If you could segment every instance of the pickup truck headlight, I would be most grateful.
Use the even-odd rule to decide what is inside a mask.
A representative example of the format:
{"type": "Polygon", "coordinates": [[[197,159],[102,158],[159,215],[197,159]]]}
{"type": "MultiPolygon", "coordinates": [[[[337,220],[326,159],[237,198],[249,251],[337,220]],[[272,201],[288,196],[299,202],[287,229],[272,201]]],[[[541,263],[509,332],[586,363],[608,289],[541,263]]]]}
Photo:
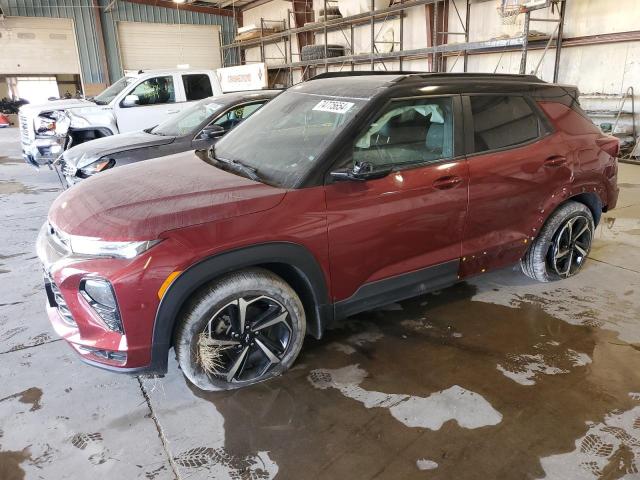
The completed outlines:
{"type": "Polygon", "coordinates": [[[97,173],[113,167],[116,163],[114,159],[110,158],[101,158],[90,164],[80,169],[79,170],[79,177],[85,178],[93,175],[97,173]]]}
{"type": "Polygon", "coordinates": [[[115,241],[117,242],[106,241],[90,237],[70,236],[68,238],[70,250],[75,254],[91,256],[108,257],[123,258],[130,259],[135,257],[160,242],[160,240],[146,241],[115,241]]]}
{"type": "Polygon", "coordinates": [[[44,112],[38,115],[34,120],[34,126],[36,135],[43,136],[65,136],[69,127],[70,121],[64,112],[60,111],[51,111],[49,112],[44,112]]]}

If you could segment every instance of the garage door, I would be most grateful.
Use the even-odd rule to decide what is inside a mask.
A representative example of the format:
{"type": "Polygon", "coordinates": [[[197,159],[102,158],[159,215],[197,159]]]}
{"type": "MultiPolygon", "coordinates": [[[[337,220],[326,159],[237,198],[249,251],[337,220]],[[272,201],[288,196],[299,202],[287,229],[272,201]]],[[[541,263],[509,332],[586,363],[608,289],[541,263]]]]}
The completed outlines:
{"type": "Polygon", "coordinates": [[[203,68],[212,69],[221,67],[219,26],[207,25],[186,25],[128,22],[118,22],[118,38],[120,49],[123,69],[130,70],[168,68],[174,68],[178,65],[188,64],[192,68],[203,68]]]}
{"type": "Polygon", "coordinates": [[[79,60],[72,19],[55,18],[6,17],[4,21],[0,21],[0,73],[4,75],[25,74],[80,74],[79,60]]]}

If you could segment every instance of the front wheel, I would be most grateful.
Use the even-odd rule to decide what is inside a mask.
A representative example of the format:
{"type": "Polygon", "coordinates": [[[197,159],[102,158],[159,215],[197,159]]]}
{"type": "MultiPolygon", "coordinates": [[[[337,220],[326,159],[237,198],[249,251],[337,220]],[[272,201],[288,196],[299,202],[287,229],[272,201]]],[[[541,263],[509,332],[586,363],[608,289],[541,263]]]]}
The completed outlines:
{"type": "Polygon", "coordinates": [[[175,337],[175,348],[179,364],[185,375],[194,385],[203,390],[229,390],[260,382],[281,374],[291,366],[300,352],[305,334],[306,324],[303,306],[295,291],[281,278],[269,271],[257,268],[230,274],[212,283],[190,301],[182,316],[175,337]]]}
{"type": "Polygon", "coordinates": [[[527,276],[542,282],[547,282],[570,277],[578,273],[584,264],[591,248],[595,228],[592,214],[588,207],[581,203],[569,201],[559,207],[549,218],[536,239],[521,261],[522,270],[527,276]]]}

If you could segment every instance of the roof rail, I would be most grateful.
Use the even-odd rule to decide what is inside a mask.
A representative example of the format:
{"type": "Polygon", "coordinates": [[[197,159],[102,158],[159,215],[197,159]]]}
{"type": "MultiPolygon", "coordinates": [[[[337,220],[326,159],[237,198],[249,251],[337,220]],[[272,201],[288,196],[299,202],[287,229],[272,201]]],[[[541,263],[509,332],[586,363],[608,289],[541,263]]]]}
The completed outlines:
{"type": "Polygon", "coordinates": [[[541,79],[534,75],[528,74],[516,74],[494,73],[466,73],[462,72],[456,73],[451,72],[445,73],[439,72],[437,73],[428,73],[422,74],[423,77],[428,78],[435,78],[439,77],[451,79],[452,78],[472,78],[477,79],[500,80],[502,79],[512,81],[517,81],[539,83],[546,83],[541,79]]]}
{"type": "Polygon", "coordinates": [[[471,73],[453,73],[431,72],[399,71],[343,71],[341,72],[327,72],[319,74],[311,78],[311,80],[327,78],[355,77],[358,76],[383,76],[387,75],[400,76],[430,78],[439,78],[453,79],[458,78],[462,79],[469,78],[477,79],[498,80],[502,79],[512,81],[517,81],[535,83],[547,83],[534,75],[511,74],[471,73]]]}
{"type": "Polygon", "coordinates": [[[309,80],[314,80],[318,79],[327,78],[353,77],[358,76],[377,76],[392,75],[396,76],[401,75],[413,75],[428,74],[428,72],[402,71],[351,71],[329,72],[325,72],[314,76],[309,80]]]}

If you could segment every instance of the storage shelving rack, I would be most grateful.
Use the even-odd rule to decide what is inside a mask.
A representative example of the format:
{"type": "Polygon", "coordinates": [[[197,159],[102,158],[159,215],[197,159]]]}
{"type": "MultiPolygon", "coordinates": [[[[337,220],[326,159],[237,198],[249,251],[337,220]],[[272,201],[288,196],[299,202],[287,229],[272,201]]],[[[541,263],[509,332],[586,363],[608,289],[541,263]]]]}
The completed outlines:
{"type": "MultiPolygon", "coordinates": [[[[308,76],[310,69],[317,67],[327,68],[331,65],[347,66],[353,70],[356,64],[370,64],[372,71],[377,64],[392,60],[398,61],[401,70],[405,59],[430,59],[430,70],[436,72],[446,70],[446,61],[442,58],[453,55],[464,56],[464,71],[467,72],[468,56],[471,52],[492,52],[521,51],[520,74],[526,73],[528,50],[534,48],[555,45],[554,81],[557,80],[561,52],[566,0],[548,0],[531,7],[524,8],[524,28],[521,36],[469,42],[469,31],[472,0],[448,0],[456,12],[462,27],[462,32],[449,32],[442,28],[446,23],[438,19],[439,11],[444,11],[445,0],[398,0],[387,8],[374,10],[374,1],[370,0],[370,11],[340,18],[292,27],[296,12],[289,10],[284,29],[278,32],[262,35],[258,38],[239,42],[235,41],[222,46],[224,67],[237,64],[234,59],[244,59],[244,50],[254,47],[260,47],[260,62],[265,62],[270,71],[287,71],[289,85],[293,84],[293,70],[302,70],[302,79],[308,76]],[[325,49],[328,42],[328,32],[341,31],[347,43],[345,50],[348,54],[336,57],[302,61],[291,47],[294,36],[308,32],[313,34],[313,39],[319,33],[323,33],[325,49]],[[422,5],[431,8],[429,45],[422,48],[404,50],[404,11],[422,5]],[[399,18],[399,38],[391,52],[382,52],[377,49],[377,38],[376,27],[392,18],[399,18]],[[529,37],[530,23],[535,21],[556,22],[555,38],[531,41],[529,37]],[[371,51],[366,53],[353,53],[355,26],[370,24],[371,51]],[[559,6],[557,18],[542,19],[530,16],[533,11],[549,8],[552,4],[559,6]],[[265,58],[265,45],[275,44],[282,56],[275,58],[265,58]],[[464,43],[447,43],[448,35],[460,35],[464,37],[464,43]],[[462,19],[457,2],[466,8],[466,16],[462,19]],[[269,64],[268,60],[280,60],[275,64],[269,64]]],[[[331,0],[324,0],[325,11],[331,0]]],[[[262,19],[261,28],[270,20],[262,19]]]]}

